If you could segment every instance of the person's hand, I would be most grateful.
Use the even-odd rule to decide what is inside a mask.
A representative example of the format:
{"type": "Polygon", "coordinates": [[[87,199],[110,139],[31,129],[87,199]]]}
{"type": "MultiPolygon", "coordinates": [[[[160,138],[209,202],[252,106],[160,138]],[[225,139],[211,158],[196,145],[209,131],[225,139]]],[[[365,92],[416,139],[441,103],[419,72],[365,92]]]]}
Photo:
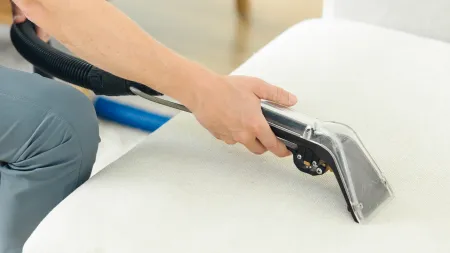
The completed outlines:
{"type": "Polygon", "coordinates": [[[247,149],[256,154],[262,154],[269,151],[280,157],[288,156],[291,154],[283,143],[276,138],[269,125],[262,113],[261,104],[262,99],[274,102],[284,106],[294,106],[297,102],[297,97],[282,89],[267,83],[257,78],[241,76],[227,76],[219,78],[205,90],[200,92],[198,102],[192,112],[200,123],[205,128],[218,139],[223,141],[228,144],[232,145],[238,143],[243,144],[247,149]]]}
{"type": "MultiPolygon", "coordinates": [[[[20,8],[12,1],[11,2],[13,18],[13,23],[15,24],[19,24],[24,22],[27,20],[26,16],[20,8]]],[[[50,35],[44,31],[44,30],[37,26],[36,27],[36,32],[38,37],[45,42],[48,42],[50,39],[50,35]]]]}

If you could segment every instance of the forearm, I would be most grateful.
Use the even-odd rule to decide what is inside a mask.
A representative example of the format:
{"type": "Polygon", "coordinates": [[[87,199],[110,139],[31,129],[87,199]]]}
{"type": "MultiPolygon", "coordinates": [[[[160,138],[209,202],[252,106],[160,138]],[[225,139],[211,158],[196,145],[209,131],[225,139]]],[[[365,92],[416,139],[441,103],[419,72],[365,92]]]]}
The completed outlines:
{"type": "Polygon", "coordinates": [[[209,78],[213,79],[217,77],[203,67],[180,56],[156,41],[129,18],[112,5],[104,0],[15,0],[16,4],[24,11],[27,18],[41,27],[66,46],[72,53],[96,66],[121,77],[145,84],[165,94],[173,97],[183,103],[192,105],[196,99],[196,90],[207,86],[209,78]]]}

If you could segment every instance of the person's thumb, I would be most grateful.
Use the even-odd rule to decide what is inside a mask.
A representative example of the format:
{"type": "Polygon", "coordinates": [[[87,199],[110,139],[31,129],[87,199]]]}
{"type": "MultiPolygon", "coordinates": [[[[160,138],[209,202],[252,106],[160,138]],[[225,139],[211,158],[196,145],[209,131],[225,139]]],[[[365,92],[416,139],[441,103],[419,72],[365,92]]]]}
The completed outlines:
{"type": "Polygon", "coordinates": [[[297,97],[293,94],[279,87],[270,84],[264,83],[266,84],[261,84],[255,85],[254,89],[253,90],[254,94],[260,98],[266,100],[285,106],[292,106],[296,104],[298,100],[297,101],[297,97]]]}
{"type": "Polygon", "coordinates": [[[22,23],[26,21],[26,17],[24,13],[20,10],[14,2],[11,2],[12,7],[13,21],[13,22],[17,24],[18,23],[22,23]]]}

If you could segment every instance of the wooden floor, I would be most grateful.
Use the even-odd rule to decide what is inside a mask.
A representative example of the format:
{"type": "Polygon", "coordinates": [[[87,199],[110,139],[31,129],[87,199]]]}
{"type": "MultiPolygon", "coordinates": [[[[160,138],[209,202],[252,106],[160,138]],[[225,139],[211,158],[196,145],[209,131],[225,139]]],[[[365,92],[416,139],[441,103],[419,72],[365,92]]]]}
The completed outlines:
{"type": "Polygon", "coordinates": [[[257,50],[266,44],[277,35],[290,26],[305,19],[320,17],[322,9],[322,0],[251,0],[250,17],[248,24],[239,21],[234,4],[235,0],[115,0],[110,1],[129,15],[147,31],[161,42],[185,56],[201,63],[220,73],[226,74],[230,72],[257,50]]]}

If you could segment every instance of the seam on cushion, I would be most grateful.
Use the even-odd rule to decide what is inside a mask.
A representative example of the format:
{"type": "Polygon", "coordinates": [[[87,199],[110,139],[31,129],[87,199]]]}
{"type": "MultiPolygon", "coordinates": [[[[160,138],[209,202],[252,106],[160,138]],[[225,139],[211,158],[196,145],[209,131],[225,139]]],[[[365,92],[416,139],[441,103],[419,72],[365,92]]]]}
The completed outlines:
{"type": "Polygon", "coordinates": [[[20,101],[31,104],[32,105],[36,108],[40,109],[45,112],[50,114],[67,125],[70,129],[77,139],[79,151],[81,154],[81,161],[78,168],[77,182],[79,182],[81,172],[81,168],[83,164],[84,153],[83,150],[82,145],[81,145],[79,136],[72,124],[71,124],[65,119],[58,114],[53,110],[50,108],[45,107],[31,100],[24,97],[20,97],[11,95],[0,91],[0,96],[3,96],[10,99],[20,101]]]}

